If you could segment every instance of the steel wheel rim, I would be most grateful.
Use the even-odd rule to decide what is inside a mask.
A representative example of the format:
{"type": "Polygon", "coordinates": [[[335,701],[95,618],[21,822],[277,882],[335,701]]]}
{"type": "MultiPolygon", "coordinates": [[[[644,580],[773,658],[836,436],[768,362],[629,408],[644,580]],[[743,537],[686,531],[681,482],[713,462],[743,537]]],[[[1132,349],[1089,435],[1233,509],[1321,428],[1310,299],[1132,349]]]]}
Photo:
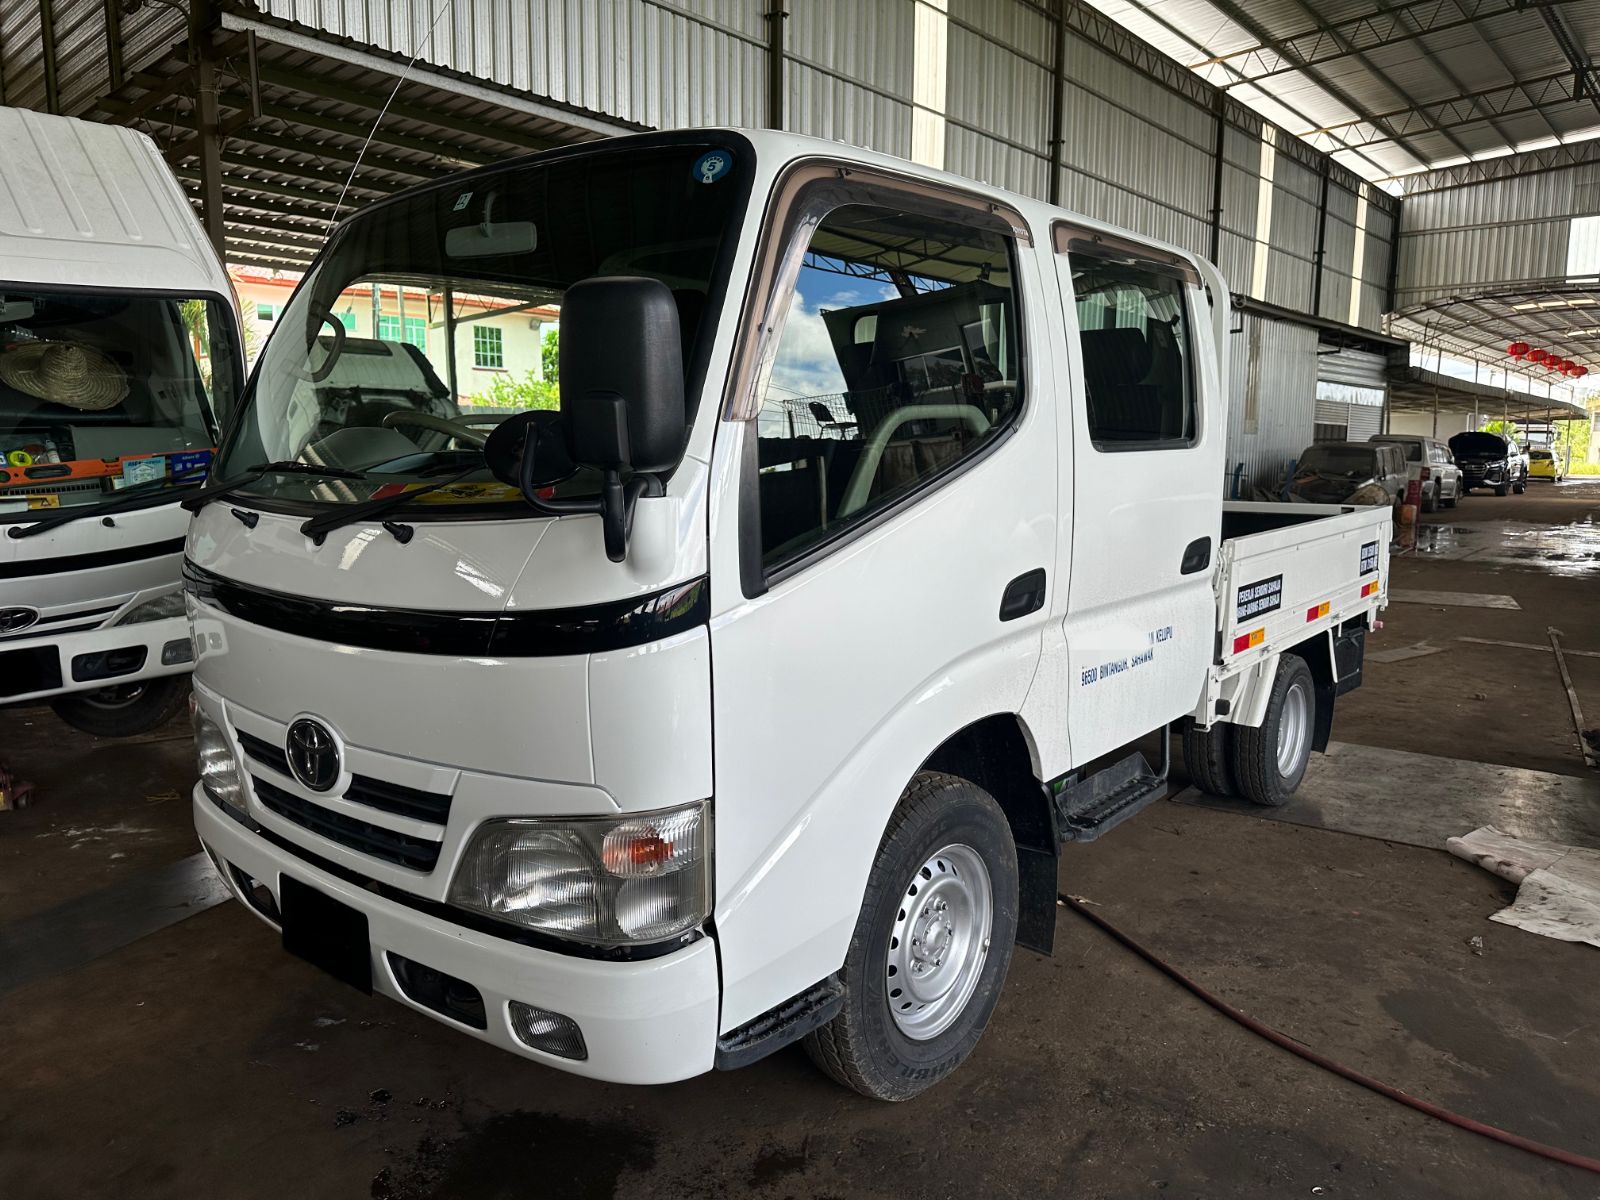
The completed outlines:
{"type": "Polygon", "coordinates": [[[989,872],[979,852],[964,844],[948,844],[929,856],[905,886],[887,948],[885,990],[890,1013],[901,1034],[921,1042],[940,1036],[959,1018],[976,990],[989,952],[994,915],[993,892],[989,872]]]}
{"type": "Polygon", "coordinates": [[[89,706],[106,710],[117,710],[128,707],[142,699],[147,686],[142,683],[115,685],[82,693],[82,700],[89,706]]]}
{"type": "Polygon", "coordinates": [[[1297,679],[1286,692],[1278,726],[1277,763],[1279,775],[1286,778],[1292,775],[1302,758],[1310,735],[1310,701],[1304,682],[1297,679]]]}

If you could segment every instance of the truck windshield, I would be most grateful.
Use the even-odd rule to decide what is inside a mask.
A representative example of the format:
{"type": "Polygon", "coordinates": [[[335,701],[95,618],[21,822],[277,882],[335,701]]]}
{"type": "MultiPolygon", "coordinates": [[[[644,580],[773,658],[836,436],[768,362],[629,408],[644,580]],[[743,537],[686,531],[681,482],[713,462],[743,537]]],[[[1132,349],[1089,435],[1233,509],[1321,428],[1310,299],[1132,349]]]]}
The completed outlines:
{"type": "Polygon", "coordinates": [[[28,520],[95,505],[137,486],[150,504],[162,504],[169,489],[201,481],[207,472],[217,439],[215,413],[228,411],[237,392],[242,367],[231,306],[218,298],[140,295],[136,292],[60,291],[0,283],[0,523],[28,520]]]}
{"type": "MultiPolygon", "coordinates": [[[[682,143],[618,151],[606,149],[467,175],[383,204],[349,221],[300,285],[275,323],[245,403],[244,413],[223,447],[217,478],[228,479],[264,462],[296,461],[362,472],[356,479],[273,473],[248,484],[237,494],[301,507],[352,504],[418,489],[418,506],[448,505],[452,514],[521,512],[519,491],[496,481],[483,462],[482,445],[495,425],[515,412],[559,408],[559,327],[562,296],[573,282],[600,275],[648,276],[668,284],[678,302],[687,373],[709,339],[721,290],[717,277],[723,243],[737,227],[745,190],[735,184],[745,167],[729,147],[682,143]],[[447,487],[420,490],[449,476],[462,476],[447,487]]],[[[581,474],[559,488],[565,496],[595,491],[598,482],[581,474]]]]}
{"type": "Polygon", "coordinates": [[[1313,446],[1305,451],[1299,463],[1300,471],[1312,471],[1323,474],[1346,476],[1369,475],[1375,473],[1376,453],[1367,447],[1345,447],[1313,446]]]}

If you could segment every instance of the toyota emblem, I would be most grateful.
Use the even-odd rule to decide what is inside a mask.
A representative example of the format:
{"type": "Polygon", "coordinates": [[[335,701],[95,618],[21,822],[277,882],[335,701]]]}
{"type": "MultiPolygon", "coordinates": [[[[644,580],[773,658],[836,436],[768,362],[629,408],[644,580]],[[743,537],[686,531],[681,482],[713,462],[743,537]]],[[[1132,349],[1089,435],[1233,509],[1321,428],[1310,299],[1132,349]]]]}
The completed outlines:
{"type": "Polygon", "coordinates": [[[0,636],[18,633],[31,627],[40,619],[39,611],[31,607],[14,607],[0,608],[0,636]]]}
{"type": "Polygon", "coordinates": [[[286,747],[288,761],[294,777],[304,786],[313,791],[324,792],[333,787],[341,772],[341,755],[336,739],[327,727],[314,719],[302,718],[293,722],[288,729],[286,747]]]}

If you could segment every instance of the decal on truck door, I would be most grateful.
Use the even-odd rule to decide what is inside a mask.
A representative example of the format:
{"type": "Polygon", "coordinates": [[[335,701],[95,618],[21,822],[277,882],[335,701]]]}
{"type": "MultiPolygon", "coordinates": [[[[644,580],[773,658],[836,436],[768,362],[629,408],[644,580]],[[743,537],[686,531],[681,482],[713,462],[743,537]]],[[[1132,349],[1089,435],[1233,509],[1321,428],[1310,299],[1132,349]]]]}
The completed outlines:
{"type": "Polygon", "coordinates": [[[1282,602],[1282,574],[1264,580],[1241,586],[1237,591],[1236,612],[1236,622],[1243,622],[1260,615],[1280,609],[1282,602]]]}
{"type": "Polygon", "coordinates": [[[1377,541],[1362,544],[1360,551],[1360,569],[1359,574],[1363,576],[1377,572],[1379,568],[1379,545],[1377,541]]]}

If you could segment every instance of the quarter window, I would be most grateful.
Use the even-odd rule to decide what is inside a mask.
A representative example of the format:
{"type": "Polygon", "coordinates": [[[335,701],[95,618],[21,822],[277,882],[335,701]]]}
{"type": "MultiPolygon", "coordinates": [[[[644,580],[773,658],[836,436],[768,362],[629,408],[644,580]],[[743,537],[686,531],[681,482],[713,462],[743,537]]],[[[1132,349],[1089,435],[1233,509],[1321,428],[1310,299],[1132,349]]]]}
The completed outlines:
{"type": "Polygon", "coordinates": [[[475,325],[473,329],[474,366],[481,369],[504,369],[503,334],[501,329],[491,326],[475,325]]]}
{"type": "Polygon", "coordinates": [[[1010,242],[998,232],[897,208],[852,203],[832,210],[815,229],[804,257],[757,416],[762,555],[765,568],[778,567],[887,508],[992,443],[1020,410],[1023,373],[1010,242]]]}
{"type": "Polygon", "coordinates": [[[1132,260],[1120,253],[1101,253],[1086,243],[1074,241],[1069,256],[1084,372],[1084,389],[1091,442],[1101,451],[1175,448],[1194,444],[1196,429],[1191,336],[1187,308],[1187,282],[1180,268],[1132,260]]]}

